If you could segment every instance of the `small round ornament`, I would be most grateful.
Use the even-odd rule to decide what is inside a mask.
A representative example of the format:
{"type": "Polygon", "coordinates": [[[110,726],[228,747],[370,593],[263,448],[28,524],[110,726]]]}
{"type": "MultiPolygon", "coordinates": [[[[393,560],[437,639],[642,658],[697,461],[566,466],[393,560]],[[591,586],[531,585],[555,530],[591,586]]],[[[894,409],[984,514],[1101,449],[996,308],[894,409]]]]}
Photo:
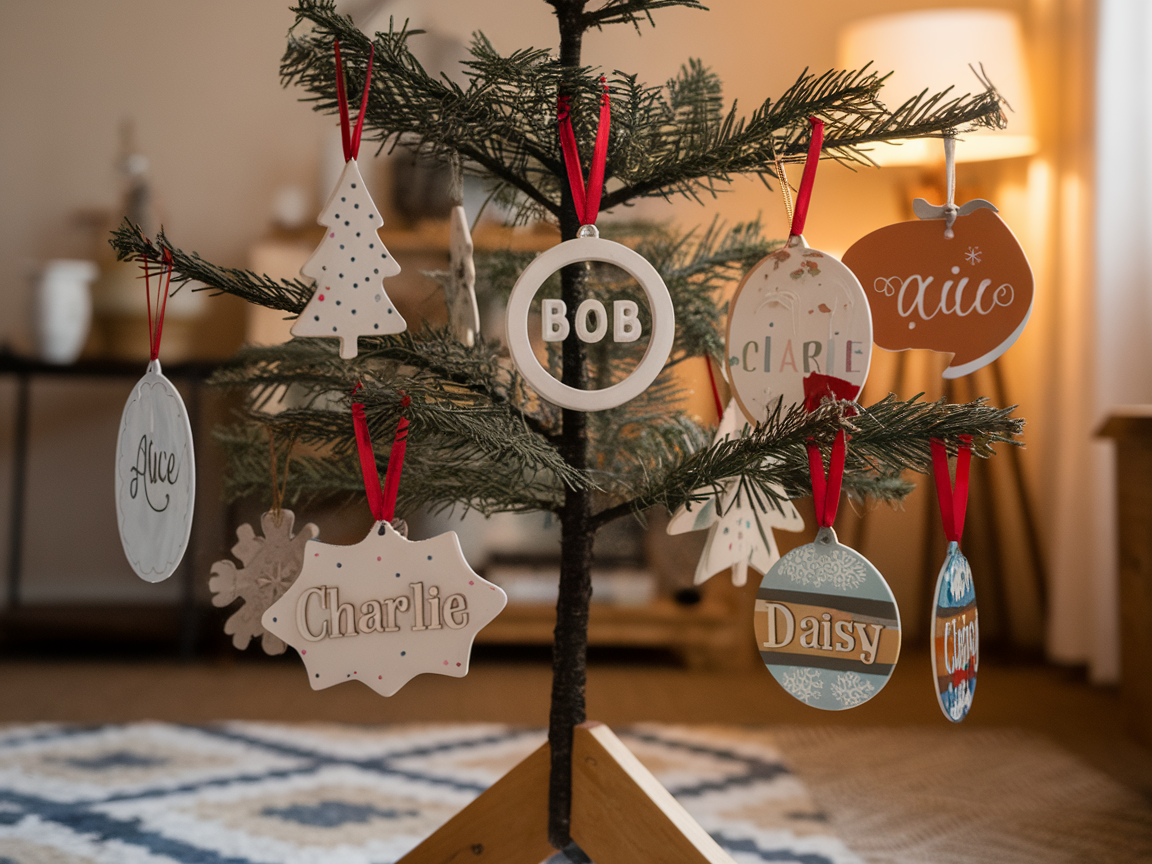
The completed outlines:
{"type": "MultiPolygon", "coordinates": [[[[675,311],[667,288],[655,267],[638,253],[621,244],[600,237],[594,225],[584,225],[576,239],[563,242],[543,252],[525,268],[512,290],[507,307],[506,334],[512,359],[527,382],[547,401],[568,409],[590,412],[616,407],[640,395],[659,375],[671,351],[675,334],[675,311]],[[633,277],[644,291],[650,308],[652,329],[644,356],[629,376],[613,385],[599,390],[581,390],[567,385],[553,377],[542,365],[532,349],[527,327],[532,300],[547,278],[565,266],[588,261],[615,264],[633,277]]],[[[599,341],[611,330],[610,338],[620,341],[634,341],[639,335],[639,321],[631,307],[613,309],[613,316],[626,317],[629,326],[621,326],[617,320],[609,328],[603,304],[589,313],[587,305],[600,302],[590,298],[577,311],[577,327],[568,327],[567,319],[559,318],[561,338],[581,339],[587,342],[599,341]],[[591,330],[586,326],[589,318],[596,318],[596,326],[591,330]]]]}
{"type": "Polygon", "coordinates": [[[959,722],[965,719],[972,705],[979,663],[979,634],[977,606],[971,569],[957,542],[951,541],[935,587],[934,630],[931,649],[934,683],[940,708],[950,721],[959,722]]]}
{"type": "Polygon", "coordinates": [[[149,582],[159,582],[171,576],[183,558],[189,540],[195,499],[195,471],[192,432],[186,408],[178,391],[162,373],[159,360],[152,359],[146,373],[133,389],[122,414],[116,450],[115,493],[119,530],[125,554],[137,575],[149,582]]]}
{"type": "Polygon", "coordinates": [[[755,604],[754,625],[758,648],[768,669],[789,694],[808,705],[825,710],[842,710],[855,707],[874,697],[888,682],[899,656],[901,641],[900,616],[893,594],[880,573],[863,555],[839,543],[832,527],[821,526],[814,541],[783,556],[762,579],[755,604]]]}
{"type": "Polygon", "coordinates": [[[801,235],[796,234],[780,249],[763,259],[744,277],[730,303],[726,344],[730,382],[739,406],[750,422],[763,422],[781,402],[786,410],[791,404],[817,403],[824,396],[851,400],[859,394],[869,371],[872,345],[872,323],[867,296],[853,273],[832,255],[809,247],[801,235]]]}

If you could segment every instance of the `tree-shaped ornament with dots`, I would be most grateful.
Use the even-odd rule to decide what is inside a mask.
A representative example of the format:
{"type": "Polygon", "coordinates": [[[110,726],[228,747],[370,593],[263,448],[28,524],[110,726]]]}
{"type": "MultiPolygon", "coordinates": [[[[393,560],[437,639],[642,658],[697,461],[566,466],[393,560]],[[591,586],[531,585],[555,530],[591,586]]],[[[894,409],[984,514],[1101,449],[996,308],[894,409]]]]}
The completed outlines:
{"type": "MultiPolygon", "coordinates": [[[[354,132],[349,133],[346,97],[341,99],[341,117],[346,163],[337,186],[318,218],[318,223],[327,229],[323,240],[301,269],[301,274],[315,281],[316,291],[290,331],[294,337],[337,337],[340,341],[340,356],[345,360],[357,357],[357,337],[400,333],[406,330],[406,323],[382,286],[383,279],[400,274],[400,268],[378,235],[382,220],[361,176],[356,159],[368,91],[365,87],[360,116],[354,132]]],[[[344,80],[337,51],[338,81],[344,80]]],[[[371,59],[366,80],[370,80],[371,59]]]]}

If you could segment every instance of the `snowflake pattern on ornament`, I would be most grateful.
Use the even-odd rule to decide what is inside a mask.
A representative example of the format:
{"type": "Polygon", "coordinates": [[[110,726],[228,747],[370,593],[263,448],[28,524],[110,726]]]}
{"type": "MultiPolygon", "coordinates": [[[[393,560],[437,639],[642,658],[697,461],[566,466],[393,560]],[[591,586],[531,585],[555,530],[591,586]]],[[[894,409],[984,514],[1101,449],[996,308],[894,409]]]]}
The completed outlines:
{"type": "Polygon", "coordinates": [[[978,247],[970,246],[965,256],[968,263],[974,265],[981,262],[982,252],[978,247]]]}
{"type": "Polygon", "coordinates": [[[799,667],[782,675],[780,681],[786,690],[794,697],[807,704],[819,697],[824,685],[818,670],[810,667],[799,667]]]}
{"type": "Polygon", "coordinates": [[[782,558],[778,565],[780,572],[793,583],[818,588],[827,583],[842,591],[856,590],[866,581],[867,573],[864,564],[857,556],[838,549],[818,551],[815,544],[807,544],[792,551],[782,558]]]}
{"type": "Polygon", "coordinates": [[[952,605],[958,606],[971,601],[974,596],[974,590],[973,579],[970,567],[964,555],[956,554],[949,556],[947,567],[948,602],[952,605]]]}
{"type": "Polygon", "coordinates": [[[873,684],[863,679],[858,673],[848,672],[837,676],[836,682],[832,684],[831,689],[832,695],[846,708],[858,705],[869,699],[876,689],[873,684]]]}

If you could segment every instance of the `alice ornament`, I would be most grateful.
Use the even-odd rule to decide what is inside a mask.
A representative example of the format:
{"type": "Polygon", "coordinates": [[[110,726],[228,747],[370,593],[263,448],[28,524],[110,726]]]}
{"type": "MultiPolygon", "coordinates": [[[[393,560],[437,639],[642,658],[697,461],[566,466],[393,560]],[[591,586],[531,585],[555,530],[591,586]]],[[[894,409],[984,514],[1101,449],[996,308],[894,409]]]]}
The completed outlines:
{"type": "Polygon", "coordinates": [[[821,454],[814,442],[808,442],[814,498],[819,529],[814,542],[787,553],[765,574],[755,599],[754,626],[758,649],[769,671],[790,695],[805,703],[824,710],[842,710],[855,707],[875,696],[886,684],[895,668],[901,645],[900,617],[894,596],[879,571],[861,554],[839,543],[832,527],[838,504],[845,457],[845,437],[841,429],[834,443],[829,474],[825,480],[821,454]]]}
{"type": "Polygon", "coordinates": [[[978,613],[971,569],[960,547],[968,495],[971,448],[971,436],[961,436],[957,457],[955,486],[949,475],[947,452],[942,441],[935,439],[931,442],[934,472],[946,539],[950,542],[933,593],[931,656],[933,679],[939,706],[947,718],[953,722],[963,721],[972,707],[979,664],[979,636],[978,613]]]}
{"type": "MultiPolygon", "coordinates": [[[[675,335],[675,312],[667,287],[654,267],[638,253],[616,242],[600,238],[595,223],[601,197],[607,150],[610,114],[608,92],[605,85],[591,171],[586,192],[566,96],[559,100],[560,137],[572,194],[582,225],[576,239],[565,241],[539,255],[523,271],[512,290],[507,306],[506,331],[510,354],[520,374],[545,400],[565,408],[588,412],[614,408],[640,395],[659,375],[671,351],[675,335]],[[587,391],[574,388],[554,378],[540,362],[532,348],[528,327],[532,301],[546,279],[566,265],[584,262],[601,262],[615,265],[631,275],[641,287],[649,305],[652,331],[642,360],[627,378],[603,389],[587,391]]],[[[643,335],[637,304],[630,300],[613,301],[611,315],[600,299],[587,298],[574,310],[568,310],[562,300],[545,300],[542,304],[542,339],[546,342],[559,342],[576,337],[587,343],[595,343],[609,336],[615,342],[633,342],[643,335]]]]}
{"type": "Polygon", "coordinates": [[[954,139],[946,137],[947,204],[938,207],[918,198],[912,204],[918,219],[886,226],[861,238],[845,253],[844,261],[866,287],[872,311],[875,343],[886,350],[927,349],[954,355],[942,376],[948,380],[969,374],[999,358],[1021,335],[1030,317],[1034,294],[1034,276],[1020,244],[990,202],[978,198],[958,207],[953,203],[955,188],[954,139]]]}
{"type": "MultiPolygon", "coordinates": [[[[817,407],[822,398],[856,399],[869,372],[872,344],[872,320],[867,296],[854,274],[831,254],[809,247],[802,235],[823,138],[823,122],[813,119],[813,134],[787,244],[755,265],[742,280],[730,303],[726,343],[729,377],[736,400],[749,422],[762,422],[781,405],[785,411],[796,403],[817,407]]],[[[787,178],[778,165],[779,178],[787,206],[787,178]]]]}
{"type": "Polygon", "coordinates": [[[163,269],[158,279],[155,324],[153,320],[149,265],[144,261],[150,344],[150,359],[145,376],[135,385],[122,412],[116,449],[115,496],[119,531],[126,557],[136,574],[147,582],[159,582],[171,576],[183,559],[190,535],[195,499],[195,466],[192,433],[188,414],[179,392],[162,373],[158,356],[171,273],[171,253],[165,248],[163,269]]]}
{"type": "Polygon", "coordinates": [[[349,115],[338,42],[336,46],[337,83],[346,163],[338,183],[318,218],[318,223],[326,227],[324,239],[301,269],[301,274],[316,281],[317,290],[291,329],[292,336],[301,337],[338,337],[340,344],[340,355],[344,360],[357,357],[357,337],[400,333],[406,329],[406,323],[382,287],[383,278],[399,275],[400,267],[381,241],[377,232],[382,224],[381,216],[368,192],[356,163],[365,111],[371,86],[372,54],[369,58],[360,113],[353,133],[349,129],[349,115]]]}

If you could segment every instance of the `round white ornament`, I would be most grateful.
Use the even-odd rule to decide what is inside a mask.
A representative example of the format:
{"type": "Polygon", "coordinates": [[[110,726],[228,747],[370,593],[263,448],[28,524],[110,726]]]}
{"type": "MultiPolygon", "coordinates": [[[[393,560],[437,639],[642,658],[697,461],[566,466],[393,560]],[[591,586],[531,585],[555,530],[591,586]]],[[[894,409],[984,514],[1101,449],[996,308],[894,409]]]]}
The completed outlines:
{"type": "MultiPolygon", "coordinates": [[[[562,407],[586,412],[605,410],[621,405],[642,393],[659,375],[671,351],[675,334],[675,312],[667,287],[654,267],[637,252],[616,242],[600,238],[594,226],[584,225],[577,239],[566,241],[543,252],[526,267],[512,290],[507,307],[506,334],[512,359],[527,382],[546,400],[562,407]],[[647,348],[640,362],[628,377],[607,388],[586,391],[571,387],[554,378],[539,361],[532,349],[528,331],[528,320],[532,301],[546,279],[564,266],[585,261],[597,261],[616,265],[633,277],[643,289],[650,308],[652,329],[647,348]]],[[[577,311],[577,327],[570,328],[566,319],[559,318],[559,337],[548,341],[559,341],[563,338],[579,338],[587,342],[600,341],[611,328],[613,338],[619,341],[632,341],[640,335],[633,327],[639,327],[633,311],[627,317],[628,327],[615,320],[609,329],[606,308],[592,297],[577,311]],[[585,304],[597,304],[593,314],[589,314],[585,304]],[[596,319],[595,329],[588,328],[588,318],[596,319]]],[[[614,317],[630,311],[618,306],[613,311],[614,317]]]]}
{"type": "Polygon", "coordinates": [[[785,246],[760,261],[743,279],[730,303],[726,346],[731,386],[740,408],[751,422],[763,422],[782,400],[785,409],[813,395],[817,400],[824,395],[853,399],[860,393],[868,373],[872,347],[872,321],[867,297],[855,275],[834,256],[809,247],[802,236],[793,235],[785,246]]]}
{"type": "Polygon", "coordinates": [[[192,431],[183,400],[174,386],[162,373],[159,361],[153,360],[129,397],[122,414],[116,452],[115,492],[119,530],[125,554],[137,575],[149,582],[159,582],[171,576],[183,558],[190,536],[195,496],[195,470],[192,431]]]}
{"type": "Polygon", "coordinates": [[[820,527],[813,543],[800,547],[782,557],[763,578],[755,602],[754,624],[758,649],[770,672],[789,694],[807,704],[826,710],[842,710],[855,707],[875,696],[888,682],[899,656],[901,637],[899,613],[893,594],[878,570],[861,554],[839,543],[832,528],[820,527]]]}

